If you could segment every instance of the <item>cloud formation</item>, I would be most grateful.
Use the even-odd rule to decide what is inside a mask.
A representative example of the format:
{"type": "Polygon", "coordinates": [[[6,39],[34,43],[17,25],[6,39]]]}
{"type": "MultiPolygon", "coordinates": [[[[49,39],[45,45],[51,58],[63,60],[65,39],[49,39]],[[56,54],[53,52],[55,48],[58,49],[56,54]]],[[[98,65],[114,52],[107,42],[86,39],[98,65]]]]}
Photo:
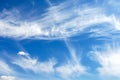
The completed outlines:
{"type": "Polygon", "coordinates": [[[0,61],[0,74],[12,74],[14,72],[7,63],[1,60],[0,61]]]}
{"type": "MultiPolygon", "coordinates": [[[[84,6],[87,4],[81,4],[81,6],[79,6],[76,2],[76,7],[74,4],[72,8],[71,6],[72,4],[69,2],[62,3],[58,5],[51,5],[52,3],[48,0],[47,1],[51,6],[48,8],[46,13],[42,14],[41,18],[33,21],[25,21],[20,20],[18,16],[20,16],[19,10],[16,9],[11,11],[3,10],[5,11],[1,12],[2,16],[0,16],[0,36],[5,37],[15,38],[20,39],[32,38],[33,39],[57,39],[70,37],[81,34],[82,33],[87,33],[91,32],[94,33],[94,38],[95,36],[95,35],[100,36],[107,34],[106,37],[115,32],[117,31],[115,30],[120,30],[119,23],[120,22],[118,18],[114,14],[110,15],[107,15],[107,13],[105,13],[106,8],[104,8],[105,6],[100,7],[98,6],[84,6]],[[101,29],[94,30],[94,28],[92,28],[93,25],[99,24],[103,24],[105,23],[109,24],[113,26],[111,26],[108,25],[106,30],[101,31],[101,29]],[[92,29],[93,30],[85,29],[91,27],[92,29]],[[111,27],[112,27],[112,31],[111,32],[111,27]],[[105,31],[107,30],[108,32],[105,31]],[[71,5],[69,5],[70,3],[71,5]],[[69,7],[71,8],[68,8],[69,7]]],[[[106,5],[108,5],[108,2],[106,2],[106,5]]]]}
{"type": "Polygon", "coordinates": [[[69,40],[65,40],[65,43],[69,51],[70,55],[70,61],[69,59],[67,63],[60,66],[56,68],[57,72],[61,74],[59,75],[61,75],[65,78],[70,78],[76,76],[77,77],[83,74],[87,74],[87,68],[81,64],[81,60],[80,60],[78,56],[77,58],[77,54],[75,49],[72,45],[69,40]]]}
{"type": "Polygon", "coordinates": [[[104,48],[106,49],[100,50],[96,50],[94,51],[95,55],[95,58],[101,66],[97,69],[101,76],[109,76],[110,77],[111,76],[116,77],[120,77],[119,74],[120,76],[120,48],[119,44],[113,44],[111,45],[105,45],[104,48]]]}
{"type": "Polygon", "coordinates": [[[11,76],[0,76],[0,80],[15,80],[15,77],[11,76]]]}
{"type": "Polygon", "coordinates": [[[22,52],[22,51],[18,53],[20,56],[20,57],[14,60],[13,63],[14,64],[15,64],[21,67],[22,69],[27,70],[33,71],[35,73],[39,73],[44,72],[42,73],[46,72],[44,73],[50,73],[54,72],[54,66],[56,63],[56,61],[51,59],[50,60],[46,62],[42,62],[38,61],[39,60],[35,58],[31,58],[28,54],[27,56],[28,53],[22,52]]]}
{"type": "MultiPolygon", "coordinates": [[[[75,60],[72,59],[67,61],[67,63],[65,63],[59,66],[55,67],[55,66],[57,63],[58,62],[54,59],[49,59],[49,61],[43,62],[42,62],[35,58],[31,58],[30,55],[29,56],[25,54],[28,54],[28,53],[20,51],[19,53],[18,51],[18,55],[21,55],[13,61],[13,65],[14,64],[19,66],[26,71],[32,71],[37,74],[46,73],[44,74],[49,73],[47,74],[51,73],[49,74],[54,73],[52,74],[58,73],[58,77],[59,76],[63,78],[68,78],[74,74],[78,74],[73,76],[75,76],[80,75],[86,73],[86,71],[85,67],[81,65],[79,61],[77,63],[73,61],[75,60]]],[[[74,55],[76,56],[75,53],[74,55]]]]}
{"type": "MultiPolygon", "coordinates": [[[[37,58],[32,57],[29,53],[23,51],[19,51],[16,57],[11,61],[10,59],[9,65],[6,61],[0,60],[0,75],[3,75],[3,76],[0,76],[0,80],[15,80],[15,78],[19,78],[19,76],[23,76],[24,79],[21,80],[26,80],[27,78],[31,76],[31,75],[24,76],[20,72],[16,70],[17,76],[12,69],[13,67],[14,66],[18,68],[24,71],[23,72],[23,73],[32,72],[36,75],[41,77],[41,75],[49,76],[54,75],[63,79],[67,80],[75,76],[79,77],[82,75],[86,75],[88,69],[81,62],[81,57],[78,57],[78,54],[76,50],[72,45],[72,43],[69,43],[69,37],[73,37],[77,35],[85,34],[83,33],[88,33],[88,37],[97,38],[102,37],[109,39],[113,44],[116,40],[117,41],[119,42],[120,36],[120,16],[118,15],[120,12],[118,8],[120,7],[120,3],[116,0],[110,0],[108,1],[102,0],[104,2],[100,3],[101,0],[96,0],[95,0],[94,4],[90,5],[88,4],[92,2],[83,3],[81,4],[79,0],[75,1],[74,0],[61,3],[57,5],[53,5],[50,1],[51,0],[46,0],[50,7],[46,9],[46,12],[41,15],[36,19],[35,19],[27,20],[21,19],[21,15],[18,9],[6,10],[5,9],[1,12],[0,13],[0,37],[5,37],[17,39],[21,40],[22,39],[45,39],[49,40],[54,39],[60,39],[64,40],[65,44],[68,49],[68,55],[70,55],[70,59],[69,59],[61,64],[58,65],[57,59],[51,58],[45,61],[41,61],[37,58]],[[13,76],[9,76],[9,75],[13,74],[13,76]],[[13,66],[11,66],[10,67],[11,63],[13,66]],[[5,73],[6,75],[4,76],[5,73]]],[[[93,53],[94,58],[98,63],[101,66],[97,67],[97,72],[102,76],[108,76],[119,77],[120,73],[120,46],[118,45],[106,45],[100,49],[96,49],[93,53]]],[[[85,47],[87,44],[86,42],[85,47]]],[[[105,39],[104,42],[106,41],[105,39]]]]}
{"type": "MultiPolygon", "coordinates": [[[[74,53],[74,48],[71,54],[71,50],[70,53],[71,58],[66,61],[63,62],[59,65],[56,59],[55,58],[51,58],[45,61],[40,61],[40,59],[33,57],[28,53],[23,51],[19,51],[16,56],[12,57],[11,58],[8,62],[5,62],[1,60],[0,63],[1,67],[0,65],[0,80],[22,80],[31,79],[29,80],[36,78],[34,77],[33,76],[33,75],[37,77],[42,77],[39,79],[45,79],[43,78],[45,77],[49,77],[54,76],[51,78],[58,80],[60,79],[58,78],[64,79],[62,80],[67,79],[68,79],[78,77],[82,75],[86,74],[86,69],[87,71],[86,67],[81,64],[80,59],[79,60],[77,56],[76,55],[78,54],[74,53]],[[14,70],[14,71],[12,70],[13,68],[14,70]],[[32,75],[31,73],[32,71],[32,75]],[[59,77],[56,77],[57,76],[59,77]]],[[[70,46],[68,47],[72,49],[72,46],[70,46]]],[[[48,79],[48,78],[44,78],[46,79],[48,79]]]]}

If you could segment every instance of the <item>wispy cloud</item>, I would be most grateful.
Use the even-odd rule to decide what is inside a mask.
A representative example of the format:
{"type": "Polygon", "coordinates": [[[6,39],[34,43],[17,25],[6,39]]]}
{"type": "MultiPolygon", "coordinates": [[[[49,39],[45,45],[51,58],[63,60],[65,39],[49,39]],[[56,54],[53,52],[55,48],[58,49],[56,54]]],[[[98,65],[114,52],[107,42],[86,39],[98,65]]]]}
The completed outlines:
{"type": "MultiPolygon", "coordinates": [[[[91,31],[98,36],[100,36],[105,33],[107,34],[112,34],[110,33],[105,31],[101,32],[102,31],[98,28],[98,30],[89,30],[89,29],[86,31],[86,28],[92,27],[93,25],[98,24],[108,23],[108,24],[112,25],[112,29],[116,29],[113,31],[115,32],[120,29],[119,26],[119,21],[116,15],[112,14],[113,15],[107,15],[105,12],[106,8],[105,10],[104,6],[101,7],[97,6],[90,6],[82,3],[80,7],[76,2],[76,6],[78,7],[75,7],[75,5],[71,6],[69,2],[62,3],[58,5],[54,6],[52,4],[49,0],[45,0],[49,3],[50,6],[51,4],[50,8],[48,8],[46,13],[42,14],[41,18],[33,21],[24,21],[21,20],[16,16],[20,16],[19,10],[8,11],[6,10],[1,13],[5,17],[1,16],[0,23],[0,36],[4,37],[8,37],[20,39],[30,38],[45,39],[56,39],[65,38],[80,34],[84,32],[91,32],[91,31]],[[100,31],[101,33],[99,34],[100,31]],[[112,16],[114,17],[111,17],[112,16]]],[[[111,29],[111,27],[109,26],[107,26],[107,30],[111,29]]],[[[108,3],[107,1],[106,6],[108,3]]],[[[108,36],[110,35],[106,35],[108,36]]]]}
{"type": "Polygon", "coordinates": [[[0,61],[0,74],[8,74],[8,75],[13,73],[14,72],[11,68],[5,61],[1,60],[0,61]]]}
{"type": "Polygon", "coordinates": [[[15,77],[10,75],[16,74],[14,73],[16,72],[12,69],[13,68],[9,66],[8,63],[4,62],[6,61],[0,60],[0,80],[15,80],[15,77]]]}
{"type": "Polygon", "coordinates": [[[69,62],[67,63],[62,65],[56,68],[56,70],[60,75],[58,76],[60,76],[67,79],[74,78],[86,73],[85,68],[85,67],[79,64],[77,64],[73,62],[69,62]]]}
{"type": "MultiPolygon", "coordinates": [[[[23,51],[19,51],[13,61],[8,61],[10,64],[2,60],[0,60],[0,75],[4,76],[0,76],[0,80],[14,80],[17,78],[23,77],[24,78],[20,80],[26,80],[26,78],[32,75],[23,76],[19,70],[18,71],[16,70],[17,75],[16,76],[13,70],[12,71],[13,66],[14,66],[21,69],[26,72],[31,72],[31,71],[36,75],[41,77],[41,75],[49,76],[54,75],[63,79],[67,80],[75,76],[75,77],[79,77],[82,75],[86,75],[87,73],[87,67],[82,64],[81,61],[81,57],[78,57],[79,54],[69,41],[68,38],[77,35],[88,33],[89,37],[96,37],[94,38],[102,37],[109,38],[110,41],[119,41],[120,37],[120,18],[118,14],[120,12],[118,8],[120,7],[120,3],[117,2],[117,0],[110,0],[108,1],[102,0],[104,2],[99,4],[97,3],[101,0],[96,0],[96,3],[92,4],[88,2],[89,3],[83,3],[81,4],[79,0],[75,1],[74,0],[61,3],[57,5],[53,5],[50,0],[46,0],[46,1],[50,7],[46,9],[46,12],[41,15],[36,19],[32,20],[31,16],[31,20],[27,20],[21,19],[21,15],[18,9],[7,10],[5,9],[1,12],[0,13],[0,37],[6,37],[18,39],[30,39],[28,38],[37,39],[45,39],[49,40],[54,39],[62,39],[64,40],[69,52],[68,55],[70,55],[70,59],[58,65],[57,66],[58,62],[53,58],[51,58],[46,61],[41,61],[37,58],[33,57],[28,53],[23,51]],[[14,65],[12,66],[10,68],[10,65],[14,65]],[[10,75],[13,74],[13,76],[10,75]],[[8,74],[6,75],[3,74],[8,74]]],[[[120,73],[120,46],[118,45],[105,45],[104,48],[94,50],[93,53],[94,59],[101,65],[97,69],[100,75],[105,76],[110,76],[119,77],[120,73]]],[[[54,77],[55,79],[56,80],[58,78],[54,77]]]]}
{"type": "MultiPolygon", "coordinates": [[[[86,68],[80,64],[79,60],[77,58],[75,53],[71,53],[75,55],[74,56],[75,62],[73,59],[73,58],[72,58],[66,62],[60,65],[55,67],[55,66],[57,63],[57,61],[53,59],[49,59],[49,61],[43,62],[42,62],[35,58],[31,58],[30,55],[27,55],[28,53],[20,51],[19,53],[18,51],[18,55],[20,55],[19,57],[15,59],[12,63],[19,66],[26,71],[32,71],[38,75],[40,74],[44,74],[44,73],[48,75],[58,73],[55,75],[57,75],[62,78],[69,78],[70,76],[75,77],[73,76],[78,76],[82,74],[85,74],[86,72],[86,68]]],[[[72,56],[73,57],[73,55],[69,54],[72,56]]]]}
{"type": "Polygon", "coordinates": [[[56,63],[57,62],[53,59],[50,59],[50,60],[46,62],[42,62],[38,61],[39,60],[35,58],[31,58],[28,54],[27,56],[28,53],[22,52],[17,53],[21,56],[20,57],[15,59],[13,62],[13,64],[15,64],[21,67],[22,69],[27,70],[33,71],[35,73],[50,73],[54,72],[54,66],[56,63]]]}
{"type": "Polygon", "coordinates": [[[69,78],[70,80],[71,77],[75,78],[73,77],[77,77],[83,74],[87,74],[87,68],[81,64],[81,62],[78,56],[77,58],[77,55],[79,54],[77,54],[75,49],[68,40],[65,40],[66,45],[69,51],[70,56],[71,56],[69,61],[68,59],[68,62],[64,64],[63,65],[56,68],[57,72],[61,74],[61,76],[63,76],[65,78],[69,78]]]}

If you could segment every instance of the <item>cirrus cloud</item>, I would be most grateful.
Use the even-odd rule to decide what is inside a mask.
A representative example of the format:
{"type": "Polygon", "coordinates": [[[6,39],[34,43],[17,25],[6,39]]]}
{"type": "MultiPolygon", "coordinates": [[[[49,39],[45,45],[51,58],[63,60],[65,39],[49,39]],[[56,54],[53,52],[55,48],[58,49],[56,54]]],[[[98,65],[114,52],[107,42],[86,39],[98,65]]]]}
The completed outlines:
{"type": "MultiPolygon", "coordinates": [[[[80,7],[76,7],[73,5],[74,8],[71,7],[71,5],[69,5],[69,2],[65,2],[67,3],[62,3],[58,5],[51,5],[50,8],[47,9],[46,13],[42,14],[42,16],[38,19],[31,21],[23,21],[18,18],[15,17],[20,16],[19,10],[16,9],[11,11],[4,10],[4,11],[0,13],[3,16],[0,16],[0,36],[5,37],[15,38],[20,39],[26,39],[30,38],[35,39],[58,39],[71,37],[85,32],[86,33],[92,32],[94,34],[90,37],[93,37],[93,35],[101,36],[105,34],[109,34],[105,36],[108,37],[113,33],[116,33],[116,30],[120,30],[119,23],[120,22],[118,17],[115,15],[111,13],[111,15],[107,15],[107,13],[105,13],[106,9],[105,6],[100,7],[98,6],[84,6],[87,4],[83,4],[80,6],[77,3],[76,6],[78,6],[80,7]],[[93,30],[95,29],[91,27],[94,25],[99,24],[103,24],[105,23],[112,25],[110,26],[108,25],[106,29],[102,31],[98,28],[97,30],[93,30]],[[87,31],[86,32],[86,28],[92,28],[92,30],[87,29],[87,31]],[[6,15],[4,18],[3,15],[6,15]],[[107,33],[106,30],[109,30],[107,33]],[[111,32],[111,28],[112,26],[112,30],[111,32]],[[70,7],[72,8],[68,8],[68,7],[70,7]],[[15,15],[16,13],[17,15],[17,16],[15,15]]],[[[108,3],[109,2],[106,2],[106,6],[108,3]]],[[[48,0],[49,4],[51,2],[48,0]]]]}

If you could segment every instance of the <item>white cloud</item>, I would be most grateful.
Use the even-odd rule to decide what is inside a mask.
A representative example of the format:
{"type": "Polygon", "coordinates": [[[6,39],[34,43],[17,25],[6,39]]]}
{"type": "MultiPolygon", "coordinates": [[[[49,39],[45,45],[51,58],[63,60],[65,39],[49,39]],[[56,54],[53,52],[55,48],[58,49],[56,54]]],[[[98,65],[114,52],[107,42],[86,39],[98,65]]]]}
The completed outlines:
{"type": "Polygon", "coordinates": [[[73,63],[69,62],[71,63],[67,63],[56,68],[56,71],[64,78],[68,78],[72,77],[79,76],[82,74],[85,74],[86,72],[86,71],[85,67],[79,64],[73,63]]]}
{"type": "Polygon", "coordinates": [[[1,21],[0,22],[0,32],[1,32],[0,36],[10,37],[17,38],[28,38],[36,36],[36,37],[41,36],[45,36],[49,34],[47,32],[42,30],[40,26],[41,25],[39,25],[35,23],[29,23],[25,22],[27,23],[22,23],[18,26],[15,26],[14,24],[14,26],[11,24],[7,22],[1,21]]]}
{"type": "Polygon", "coordinates": [[[99,64],[102,66],[97,69],[99,71],[100,75],[105,76],[109,76],[120,77],[119,74],[120,76],[120,46],[118,45],[108,45],[103,47],[106,49],[102,50],[99,50],[101,51],[97,50],[95,52],[95,58],[99,63],[99,64]]]}
{"type": "MultiPolygon", "coordinates": [[[[7,18],[2,18],[0,21],[0,36],[7,37],[17,38],[22,39],[29,38],[46,39],[57,39],[69,37],[82,33],[83,31],[85,32],[89,32],[89,29],[88,31],[84,31],[84,29],[90,27],[95,24],[104,23],[106,23],[105,22],[113,25],[112,27],[118,30],[120,29],[119,26],[119,21],[117,17],[113,14],[114,16],[114,18],[110,16],[107,16],[104,11],[104,8],[97,7],[93,7],[85,6],[85,4],[81,4],[81,8],[78,4],[75,5],[78,5],[78,7],[71,6],[67,1],[66,3],[62,3],[56,6],[52,6],[49,8],[48,8],[46,13],[44,13],[40,19],[29,22],[30,21],[22,21],[16,18],[17,16],[12,14],[17,14],[19,17],[20,15],[19,11],[16,10],[11,12],[9,11],[3,11],[3,13],[0,13],[4,15],[4,14],[8,16],[7,18]]],[[[110,34],[110,33],[105,31],[100,34],[96,34],[100,36],[102,36],[100,35],[106,33],[110,34]]],[[[48,0],[47,0],[50,5],[51,5],[50,1],[48,0]]],[[[93,31],[95,32],[93,33],[99,33],[97,32],[93,31]]],[[[98,30],[100,31],[99,28],[98,30]]],[[[108,28],[110,28],[109,26],[108,28]]]]}
{"type": "Polygon", "coordinates": [[[18,55],[24,56],[28,56],[29,54],[22,51],[20,51],[19,50],[18,55]]]}
{"type": "Polygon", "coordinates": [[[7,63],[1,60],[0,61],[0,74],[10,74],[14,72],[7,63]]]}
{"type": "Polygon", "coordinates": [[[15,77],[11,76],[0,76],[0,80],[15,80],[15,77]]]}
{"type": "Polygon", "coordinates": [[[69,61],[68,59],[68,62],[62,65],[57,67],[56,70],[63,78],[69,78],[73,77],[73,78],[81,75],[82,74],[86,74],[87,72],[86,73],[87,68],[80,63],[80,60],[77,56],[77,54],[74,48],[69,42],[68,40],[65,40],[66,45],[69,51],[71,57],[69,61]]]}
{"type": "MultiPolygon", "coordinates": [[[[35,73],[50,73],[54,72],[54,66],[56,63],[56,62],[54,59],[50,59],[50,60],[46,62],[42,62],[38,61],[39,60],[35,58],[31,58],[30,56],[25,57],[21,55],[20,56],[20,57],[15,59],[13,62],[13,64],[15,64],[19,66],[25,70],[30,70],[34,72],[35,73]]],[[[23,54],[27,54],[29,53],[22,52],[22,55],[23,54]]],[[[21,53],[21,52],[17,52],[20,53],[21,53]]]]}
{"type": "MultiPolygon", "coordinates": [[[[103,36],[111,38],[113,38],[114,34],[119,34],[120,26],[120,22],[119,17],[113,14],[108,16],[109,15],[104,12],[105,9],[101,6],[92,6],[92,7],[82,4],[80,6],[76,7],[71,4],[67,3],[63,3],[56,6],[53,6],[50,0],[46,0],[51,7],[47,9],[46,13],[44,13],[40,19],[32,21],[24,21],[18,20],[18,16],[20,16],[19,11],[16,10],[12,12],[4,10],[2,14],[2,16],[0,16],[0,36],[21,39],[31,38],[44,39],[57,39],[70,37],[78,34],[90,32],[94,33],[89,37],[94,37],[103,36]],[[105,23],[110,24],[106,27],[100,28],[101,26],[94,28],[93,25],[99,24],[103,24],[105,23]],[[2,17],[4,16],[7,15],[7,18],[1,18],[2,17]],[[85,29],[88,28],[87,30],[85,29]],[[88,29],[91,28],[93,29],[88,29]]],[[[68,62],[56,67],[53,67],[57,64],[55,59],[49,59],[48,61],[42,62],[37,59],[38,58],[33,58],[27,53],[22,51],[18,52],[19,57],[16,58],[13,62],[13,64],[15,64],[22,68],[22,69],[27,70],[33,71],[35,73],[57,73],[61,75],[61,77],[69,77],[73,75],[77,75],[86,73],[86,67],[81,64],[76,52],[72,46],[68,43],[66,43],[68,50],[69,50],[71,59],[68,62]]],[[[119,47],[113,47],[109,46],[111,47],[106,47],[106,50],[100,51],[95,51],[96,60],[98,61],[101,66],[97,69],[100,73],[101,75],[110,76],[115,76],[119,77],[120,73],[120,55],[120,51],[119,47]]],[[[3,61],[0,61],[0,72],[7,74],[13,72],[9,66],[8,64],[3,61]]],[[[109,1],[113,1],[111,3],[117,4],[116,1],[111,0],[109,1]]],[[[117,7],[120,4],[118,3],[117,7]]],[[[10,76],[5,76],[8,77],[10,76]]]]}
{"type": "MultiPolygon", "coordinates": [[[[26,71],[32,71],[37,74],[45,74],[47,75],[52,74],[56,74],[56,72],[58,76],[62,78],[67,78],[67,80],[70,76],[75,77],[73,76],[78,76],[82,74],[86,74],[86,68],[81,64],[80,64],[79,60],[76,55],[77,54],[73,53],[74,54],[74,60],[73,57],[69,60],[68,60],[66,64],[66,62],[58,66],[54,66],[57,64],[55,59],[49,59],[48,61],[42,62],[35,58],[30,57],[30,55],[25,56],[22,54],[29,54],[22,51],[21,51],[17,53],[20,54],[19,57],[18,57],[15,59],[14,60],[12,63],[19,66],[20,67],[26,71]]],[[[73,55],[69,54],[72,56],[73,56],[73,55]]]]}

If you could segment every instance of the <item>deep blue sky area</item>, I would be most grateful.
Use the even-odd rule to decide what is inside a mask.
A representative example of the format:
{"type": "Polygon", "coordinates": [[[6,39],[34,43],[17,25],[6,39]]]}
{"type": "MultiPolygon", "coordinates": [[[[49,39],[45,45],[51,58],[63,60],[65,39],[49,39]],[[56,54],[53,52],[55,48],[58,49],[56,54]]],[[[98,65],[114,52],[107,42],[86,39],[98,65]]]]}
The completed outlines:
{"type": "Polygon", "coordinates": [[[58,0],[0,0],[0,80],[120,80],[120,35],[120,17],[119,15],[120,11],[119,9],[120,5],[120,1],[116,0],[58,0]]]}

